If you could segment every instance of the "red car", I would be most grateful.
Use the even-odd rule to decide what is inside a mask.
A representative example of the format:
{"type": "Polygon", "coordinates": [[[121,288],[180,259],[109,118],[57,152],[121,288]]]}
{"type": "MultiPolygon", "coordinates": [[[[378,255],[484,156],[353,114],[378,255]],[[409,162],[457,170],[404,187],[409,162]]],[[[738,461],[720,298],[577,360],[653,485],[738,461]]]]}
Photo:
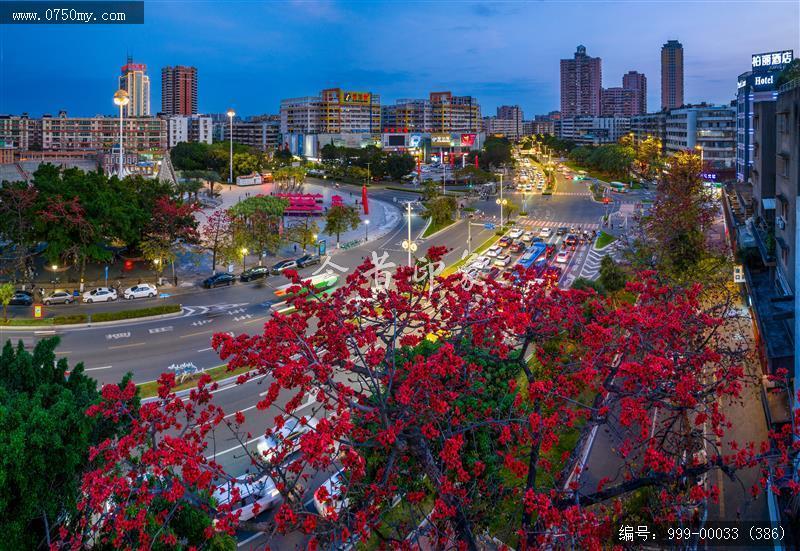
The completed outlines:
{"type": "Polygon", "coordinates": [[[506,248],[504,247],[508,247],[512,244],[512,240],[509,236],[504,236],[499,239],[498,244],[500,246],[506,248]]]}
{"type": "Polygon", "coordinates": [[[521,241],[514,241],[510,247],[510,251],[514,253],[520,253],[524,251],[526,247],[524,243],[521,241]]]}
{"type": "Polygon", "coordinates": [[[555,253],[555,245],[549,244],[547,244],[545,252],[545,256],[548,258],[552,257],[555,253]]]}

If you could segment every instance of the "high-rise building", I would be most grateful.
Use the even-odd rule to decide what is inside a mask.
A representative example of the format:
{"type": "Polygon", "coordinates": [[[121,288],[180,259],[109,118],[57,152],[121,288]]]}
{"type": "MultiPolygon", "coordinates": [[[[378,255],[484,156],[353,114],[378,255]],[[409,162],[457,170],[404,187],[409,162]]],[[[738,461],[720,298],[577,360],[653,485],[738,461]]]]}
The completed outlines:
{"type": "Polygon", "coordinates": [[[150,80],[147,74],[147,68],[145,64],[134,63],[132,57],[128,56],[126,64],[122,66],[119,81],[119,88],[128,92],[129,98],[129,103],[123,109],[123,116],[130,117],[149,116],[151,112],[150,105],[150,80]]]}
{"type": "Polygon", "coordinates": [[[601,115],[604,117],[631,117],[634,113],[633,107],[635,92],[621,87],[601,88],[601,115]]]}
{"type": "Polygon", "coordinates": [[[645,75],[636,71],[630,71],[623,76],[623,89],[633,91],[632,106],[632,112],[628,115],[633,116],[647,113],[647,80],[645,75]]]}
{"type": "Polygon", "coordinates": [[[579,45],[573,59],[562,59],[560,63],[561,117],[590,116],[599,116],[601,112],[601,88],[602,78],[601,59],[591,57],[586,54],[586,49],[583,45],[579,45]]]}
{"type": "Polygon", "coordinates": [[[736,171],[737,181],[746,182],[750,180],[750,172],[753,165],[754,148],[753,139],[753,119],[755,106],[762,102],[774,102],[776,98],[775,85],[779,74],[793,58],[793,50],[785,50],[776,52],[751,55],[751,70],[739,75],[737,82],[737,97],[736,101],[737,115],[737,142],[736,171]]]}
{"type": "Polygon", "coordinates": [[[385,132],[399,131],[416,132],[430,132],[432,124],[431,121],[432,111],[430,101],[426,99],[397,99],[394,105],[387,105],[382,107],[382,127],[385,132]]]}
{"type": "MultiPolygon", "coordinates": [[[[281,145],[279,141],[280,117],[277,115],[260,115],[251,117],[244,121],[234,121],[232,126],[233,136],[233,142],[253,147],[265,152],[272,151],[281,145]]],[[[225,141],[230,140],[231,124],[223,125],[223,137],[225,141]]]]}
{"type": "Polygon", "coordinates": [[[670,40],[662,46],[661,55],[661,103],[662,109],[672,109],[681,107],[684,102],[684,74],[683,47],[681,43],[676,40],[670,40]]]}
{"type": "Polygon", "coordinates": [[[431,107],[431,131],[436,133],[453,132],[479,132],[482,124],[480,106],[476,98],[469,96],[455,96],[449,91],[443,92],[431,92],[429,96],[431,107]]]}
{"type": "Polygon", "coordinates": [[[161,69],[162,85],[162,114],[169,116],[178,115],[194,115],[198,113],[197,90],[197,68],[188,66],[168,66],[161,69]]]}
{"type": "Polygon", "coordinates": [[[340,88],[331,88],[322,91],[319,96],[313,96],[285,99],[280,102],[281,134],[297,133],[310,134],[328,133],[332,134],[345,133],[379,133],[381,129],[381,115],[380,96],[370,92],[347,91],[340,88]]]}
{"type": "Polygon", "coordinates": [[[177,115],[167,118],[168,124],[168,144],[170,148],[181,142],[212,143],[212,131],[213,127],[212,118],[208,116],[192,115],[194,116],[181,115],[177,115]]]}

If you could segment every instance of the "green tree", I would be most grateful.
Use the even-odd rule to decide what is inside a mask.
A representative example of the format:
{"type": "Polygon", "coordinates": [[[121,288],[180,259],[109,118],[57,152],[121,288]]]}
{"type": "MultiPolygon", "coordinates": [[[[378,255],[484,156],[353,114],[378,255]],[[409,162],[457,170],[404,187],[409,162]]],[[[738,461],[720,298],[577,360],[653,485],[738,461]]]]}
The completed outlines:
{"type": "MultiPolygon", "coordinates": [[[[0,496],[0,528],[3,534],[3,549],[33,549],[46,547],[59,523],[75,515],[82,474],[89,464],[88,453],[89,447],[112,435],[122,433],[126,427],[123,421],[118,425],[92,418],[85,414],[86,409],[100,400],[96,382],[85,375],[82,363],[69,369],[66,358],[56,360],[55,349],[59,341],[55,338],[38,342],[32,353],[27,352],[21,343],[15,348],[7,341],[0,354],[0,496]]],[[[125,387],[130,377],[126,377],[120,385],[125,387]]]]}
{"type": "Polygon", "coordinates": [[[10,302],[14,295],[15,291],[15,287],[10,283],[5,283],[0,286],[0,304],[2,304],[3,310],[3,317],[4,321],[8,320],[7,312],[7,308],[10,302]]]}
{"type": "Polygon", "coordinates": [[[611,256],[606,255],[601,259],[599,281],[606,290],[610,292],[614,292],[624,288],[627,280],[627,276],[620,266],[615,262],[611,256]]]}
{"type": "Polygon", "coordinates": [[[234,153],[233,160],[233,164],[234,178],[238,176],[247,175],[260,171],[262,166],[262,160],[260,156],[247,152],[240,153],[234,153]]]}
{"type": "Polygon", "coordinates": [[[456,207],[456,202],[454,197],[450,195],[446,196],[441,195],[425,202],[425,216],[431,218],[431,224],[435,227],[442,227],[452,222],[456,207]]]}
{"type": "Polygon", "coordinates": [[[479,161],[481,168],[488,169],[499,167],[504,164],[508,164],[512,162],[512,147],[510,141],[506,138],[501,138],[492,136],[487,138],[484,143],[484,147],[481,153],[479,161]]]}
{"type": "Polygon", "coordinates": [[[413,156],[407,153],[400,154],[389,154],[386,156],[385,165],[387,175],[392,179],[397,180],[410,173],[414,170],[416,163],[413,156]]]}
{"type": "Polygon", "coordinates": [[[493,180],[493,175],[489,172],[473,166],[467,166],[456,171],[456,177],[460,179],[467,180],[470,184],[481,185],[489,182],[493,180]]]}
{"type": "Polygon", "coordinates": [[[234,241],[240,249],[245,248],[260,256],[265,253],[273,255],[277,253],[283,241],[283,237],[280,232],[281,220],[289,201],[280,197],[259,195],[242,200],[231,208],[228,212],[232,219],[233,233],[236,237],[234,241]]]}
{"type": "Polygon", "coordinates": [[[352,229],[355,230],[361,222],[359,213],[355,207],[344,205],[337,205],[331,207],[328,211],[326,217],[326,222],[324,232],[329,235],[336,235],[338,245],[341,233],[352,229]]]}
{"type": "Polygon", "coordinates": [[[308,246],[315,243],[319,232],[319,228],[316,222],[307,216],[304,221],[295,223],[285,229],[284,237],[287,241],[298,244],[305,251],[308,246]]]}

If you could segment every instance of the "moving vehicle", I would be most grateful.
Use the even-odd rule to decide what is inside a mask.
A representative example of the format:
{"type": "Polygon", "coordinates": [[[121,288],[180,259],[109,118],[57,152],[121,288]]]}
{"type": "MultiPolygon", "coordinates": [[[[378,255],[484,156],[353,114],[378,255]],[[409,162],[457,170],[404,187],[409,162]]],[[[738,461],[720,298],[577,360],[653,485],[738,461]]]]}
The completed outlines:
{"type": "Polygon", "coordinates": [[[271,477],[267,475],[259,478],[247,476],[229,481],[219,487],[214,491],[213,496],[218,505],[231,503],[235,488],[239,492],[239,500],[231,504],[231,512],[235,514],[239,513],[238,520],[243,521],[252,519],[263,511],[271,508],[281,502],[281,495],[271,477]]]}
{"type": "Polygon", "coordinates": [[[314,493],[313,502],[315,508],[321,517],[328,517],[334,512],[338,514],[342,508],[347,506],[349,499],[341,494],[346,491],[346,482],[344,470],[342,469],[335,473],[320,486],[314,493]]]}
{"type": "MultiPolygon", "coordinates": [[[[302,278],[302,281],[308,282],[308,285],[317,292],[330,292],[333,286],[338,282],[339,276],[335,274],[324,273],[308,278],[302,278]]],[[[275,289],[274,293],[276,297],[287,299],[307,291],[298,284],[292,283],[288,283],[275,289]]]]}
{"type": "Polygon", "coordinates": [[[524,251],[526,247],[525,242],[524,244],[521,240],[517,240],[519,241],[516,241],[511,245],[509,250],[513,253],[520,253],[524,251]]]}
{"type": "Polygon", "coordinates": [[[527,243],[532,241],[534,238],[534,232],[530,231],[525,231],[520,238],[522,241],[527,243]]]}
{"type": "Polygon", "coordinates": [[[522,256],[516,263],[525,269],[529,268],[545,253],[547,246],[543,243],[534,243],[522,256]]]}
{"type": "Polygon", "coordinates": [[[205,279],[202,283],[202,287],[209,289],[224,285],[230,286],[231,284],[235,283],[235,277],[233,274],[226,272],[220,272],[222,273],[217,273],[205,279]]]}
{"type": "Polygon", "coordinates": [[[284,271],[288,269],[294,269],[298,267],[296,261],[291,259],[286,259],[276,263],[272,266],[271,271],[272,275],[280,275],[284,271]]]}
{"type": "Polygon", "coordinates": [[[317,254],[306,254],[296,260],[297,266],[301,268],[305,268],[305,267],[321,263],[321,257],[317,254]]]}
{"type": "Polygon", "coordinates": [[[509,255],[506,254],[499,256],[493,261],[494,266],[505,267],[509,265],[511,261],[511,257],[509,255]]]}
{"type": "Polygon", "coordinates": [[[25,291],[17,290],[12,297],[8,305],[23,306],[30,306],[34,303],[33,297],[31,292],[25,291]]]}
{"type": "Polygon", "coordinates": [[[510,246],[512,242],[512,238],[508,235],[501,237],[498,242],[499,246],[504,248],[510,246]]]}
{"type": "Polygon", "coordinates": [[[557,229],[557,234],[558,236],[562,236],[567,234],[569,230],[567,227],[562,226],[557,229]]]}
{"type": "Polygon", "coordinates": [[[282,462],[289,458],[299,450],[299,443],[301,438],[304,434],[314,431],[317,425],[317,420],[313,418],[306,419],[304,423],[294,418],[289,418],[282,427],[274,431],[268,436],[262,436],[259,440],[256,445],[257,456],[261,459],[271,463],[275,461],[280,457],[282,462]]]}
{"type": "Polygon", "coordinates": [[[627,193],[628,189],[627,185],[621,182],[615,181],[609,182],[609,187],[612,192],[623,193],[627,193]]]}
{"type": "Polygon", "coordinates": [[[244,271],[240,275],[240,280],[245,283],[254,279],[264,278],[270,275],[270,268],[266,266],[255,266],[257,267],[250,268],[244,271]]]}
{"type": "Polygon", "coordinates": [[[155,285],[147,283],[142,283],[124,290],[123,294],[123,298],[130,300],[136,298],[149,298],[157,296],[158,291],[155,285]]]}
{"type": "Polygon", "coordinates": [[[74,300],[73,295],[66,291],[62,290],[57,290],[52,293],[43,299],[43,303],[48,306],[54,304],[71,304],[74,300]]]}
{"type": "Polygon", "coordinates": [[[565,239],[564,243],[568,246],[573,246],[577,244],[577,239],[576,235],[572,234],[568,234],[565,239]]]}
{"type": "Polygon", "coordinates": [[[566,250],[560,250],[556,255],[555,262],[560,263],[566,263],[568,260],[569,256],[569,252],[566,250]]]}
{"type": "Polygon", "coordinates": [[[542,228],[540,232],[539,231],[539,236],[543,238],[549,238],[552,236],[552,232],[553,233],[551,228],[542,228]]]}
{"type": "Polygon", "coordinates": [[[493,258],[498,256],[502,251],[502,247],[498,246],[499,245],[495,245],[491,247],[485,252],[486,257],[487,256],[493,258]]]}
{"type": "Polygon", "coordinates": [[[85,303],[101,302],[114,301],[118,298],[117,290],[106,287],[99,287],[93,290],[83,293],[82,298],[85,303]]]}
{"type": "Polygon", "coordinates": [[[477,268],[478,270],[482,270],[488,267],[491,263],[491,259],[485,256],[479,256],[468,266],[471,268],[477,268]]]}
{"type": "Polygon", "coordinates": [[[517,239],[523,234],[523,230],[519,228],[514,228],[509,231],[507,235],[510,239],[517,239]]]}

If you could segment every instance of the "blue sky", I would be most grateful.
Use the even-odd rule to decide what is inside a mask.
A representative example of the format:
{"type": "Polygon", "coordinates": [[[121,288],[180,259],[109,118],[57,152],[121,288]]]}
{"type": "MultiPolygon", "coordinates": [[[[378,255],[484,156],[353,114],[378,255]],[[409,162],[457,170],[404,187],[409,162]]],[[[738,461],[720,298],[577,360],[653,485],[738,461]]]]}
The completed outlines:
{"type": "Polygon", "coordinates": [[[323,88],[337,86],[380,93],[384,104],[403,97],[426,97],[430,91],[445,90],[478,97],[484,114],[493,114],[497,105],[519,103],[527,117],[559,108],[559,59],[571,57],[579,43],[586,45],[588,54],[603,59],[603,86],[621,86],[621,76],[630,69],[646,73],[648,80],[648,107],[655,111],[660,104],[660,46],[670,38],[684,43],[686,101],[730,102],[736,91],[736,76],[749,68],[750,54],[792,48],[800,56],[800,2],[678,2],[451,2],[345,2],[163,1],[145,0],[145,24],[122,26],[84,25],[0,26],[0,113],[54,114],[61,108],[76,116],[113,112],[112,95],[127,53],[148,66],[152,84],[153,112],[160,110],[160,67],[167,65],[195,65],[199,72],[199,110],[219,113],[232,106],[241,114],[277,113],[281,98],[316,94],[323,88]]]}

